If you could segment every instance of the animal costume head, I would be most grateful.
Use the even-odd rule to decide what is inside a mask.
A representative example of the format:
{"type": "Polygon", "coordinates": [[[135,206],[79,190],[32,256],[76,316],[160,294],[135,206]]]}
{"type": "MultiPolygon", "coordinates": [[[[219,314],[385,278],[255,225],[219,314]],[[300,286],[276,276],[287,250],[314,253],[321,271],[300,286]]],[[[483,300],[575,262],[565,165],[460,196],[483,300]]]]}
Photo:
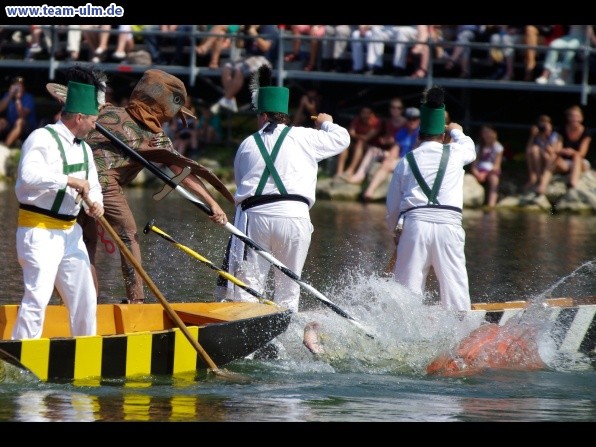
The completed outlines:
{"type": "Polygon", "coordinates": [[[434,86],[426,91],[423,96],[420,109],[421,113],[420,133],[424,135],[436,136],[445,133],[445,115],[444,92],[440,87],[434,86]]]}
{"type": "Polygon", "coordinates": [[[151,69],[146,71],[134,88],[126,109],[130,115],[147,126],[153,132],[158,133],[162,131],[161,124],[168,122],[177,115],[181,117],[185,125],[187,125],[185,115],[196,118],[184,105],[186,101],[187,93],[184,83],[176,77],[158,69],[151,69]]]}

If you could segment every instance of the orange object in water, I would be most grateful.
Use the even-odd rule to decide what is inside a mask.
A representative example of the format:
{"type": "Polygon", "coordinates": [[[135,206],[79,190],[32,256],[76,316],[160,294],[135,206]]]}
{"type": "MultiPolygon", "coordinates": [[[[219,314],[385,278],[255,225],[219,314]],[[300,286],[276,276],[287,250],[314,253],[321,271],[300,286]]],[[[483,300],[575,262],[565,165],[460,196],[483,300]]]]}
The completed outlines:
{"type": "Polygon", "coordinates": [[[457,347],[454,354],[448,353],[440,355],[427,366],[427,375],[458,376],[476,374],[488,369],[501,369],[530,371],[542,369],[546,366],[540,357],[536,340],[536,328],[521,325],[501,326],[493,323],[483,325],[471,332],[457,347]]]}

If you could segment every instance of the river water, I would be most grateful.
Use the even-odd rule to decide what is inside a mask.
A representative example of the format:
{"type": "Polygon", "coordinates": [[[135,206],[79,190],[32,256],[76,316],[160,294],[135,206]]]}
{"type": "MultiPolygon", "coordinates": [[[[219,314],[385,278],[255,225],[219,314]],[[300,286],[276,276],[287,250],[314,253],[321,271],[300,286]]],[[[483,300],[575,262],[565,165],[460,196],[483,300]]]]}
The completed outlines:
{"type": "MultiPolygon", "coordinates": [[[[68,384],[42,383],[25,374],[0,383],[0,421],[162,421],[231,422],[318,421],[322,422],[487,421],[596,421],[596,372],[586,358],[559,358],[539,373],[491,371],[465,378],[431,378],[424,373],[425,364],[444,348],[451,347],[469,331],[466,324],[439,309],[436,282],[431,276],[429,296],[425,304],[382,274],[391,256],[391,235],[384,225],[384,205],[319,200],[311,211],[315,231],[302,279],[379,335],[371,340],[304,290],[301,299],[301,312],[295,315],[289,329],[275,341],[280,356],[273,360],[243,359],[224,368],[249,377],[249,383],[237,384],[203,372],[173,377],[140,377],[133,380],[92,381],[68,384]],[[321,323],[327,354],[315,359],[302,344],[303,325],[314,319],[321,323]]],[[[596,296],[596,215],[557,215],[530,212],[465,210],[466,252],[472,302],[596,296]]],[[[151,197],[158,187],[127,190],[140,229],[153,218],[156,226],[219,266],[230,233],[210,223],[204,213],[180,196],[173,193],[158,203],[151,197]]],[[[168,301],[212,300],[218,274],[155,234],[140,234],[145,268],[168,301]]],[[[0,191],[2,274],[0,303],[19,303],[22,291],[21,271],[15,256],[14,238],[17,206],[11,185],[0,191]]],[[[124,294],[118,258],[102,250],[98,258],[101,287],[100,302],[118,302],[124,294]]],[[[148,302],[158,301],[147,291],[148,302]]]]}

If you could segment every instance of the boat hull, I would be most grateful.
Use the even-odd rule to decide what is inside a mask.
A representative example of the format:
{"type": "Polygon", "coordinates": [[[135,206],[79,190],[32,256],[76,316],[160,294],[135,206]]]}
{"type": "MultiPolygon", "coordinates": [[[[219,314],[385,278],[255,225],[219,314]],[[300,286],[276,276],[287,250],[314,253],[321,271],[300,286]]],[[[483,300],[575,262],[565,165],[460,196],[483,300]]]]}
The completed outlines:
{"type": "MultiPolygon", "coordinates": [[[[0,331],[4,338],[0,342],[0,350],[10,355],[43,381],[69,381],[91,378],[128,378],[141,375],[169,375],[204,370],[208,367],[181,330],[173,325],[157,305],[147,304],[143,305],[102,305],[98,313],[98,331],[101,335],[80,337],[52,336],[29,340],[8,340],[17,306],[0,306],[0,331]],[[106,315],[116,315],[113,320],[106,315]]],[[[201,303],[198,308],[188,304],[172,304],[190,332],[197,340],[218,367],[245,357],[261,348],[287,329],[291,316],[291,311],[259,303],[201,303]]],[[[62,320],[65,310],[52,307],[46,317],[44,332],[52,333],[52,326],[59,326],[58,322],[47,319],[62,320]]],[[[68,327],[66,322],[62,321],[62,327],[68,327]]]]}
{"type": "MultiPolygon", "coordinates": [[[[586,298],[554,298],[545,300],[540,318],[548,318],[550,325],[550,335],[558,352],[565,353],[581,353],[595,360],[596,352],[596,298],[591,296],[586,298]]],[[[509,301],[502,303],[482,303],[473,305],[472,316],[480,323],[485,322],[496,323],[503,327],[510,319],[526,309],[531,308],[526,301],[509,301]]]]}

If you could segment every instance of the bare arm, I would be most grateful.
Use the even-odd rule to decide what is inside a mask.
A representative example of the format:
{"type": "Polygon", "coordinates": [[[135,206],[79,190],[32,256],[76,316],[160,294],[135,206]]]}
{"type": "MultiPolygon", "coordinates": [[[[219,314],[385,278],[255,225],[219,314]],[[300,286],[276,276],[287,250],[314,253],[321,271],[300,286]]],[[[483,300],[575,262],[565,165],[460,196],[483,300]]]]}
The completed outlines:
{"type": "MultiPolygon", "coordinates": [[[[188,175],[182,182],[186,187],[196,194],[210,207],[213,212],[213,215],[208,217],[212,222],[224,225],[229,221],[226,214],[219,205],[207,189],[202,181],[195,175],[188,175]]],[[[170,165],[169,169],[176,175],[180,174],[184,168],[174,165],[170,165]]]]}

